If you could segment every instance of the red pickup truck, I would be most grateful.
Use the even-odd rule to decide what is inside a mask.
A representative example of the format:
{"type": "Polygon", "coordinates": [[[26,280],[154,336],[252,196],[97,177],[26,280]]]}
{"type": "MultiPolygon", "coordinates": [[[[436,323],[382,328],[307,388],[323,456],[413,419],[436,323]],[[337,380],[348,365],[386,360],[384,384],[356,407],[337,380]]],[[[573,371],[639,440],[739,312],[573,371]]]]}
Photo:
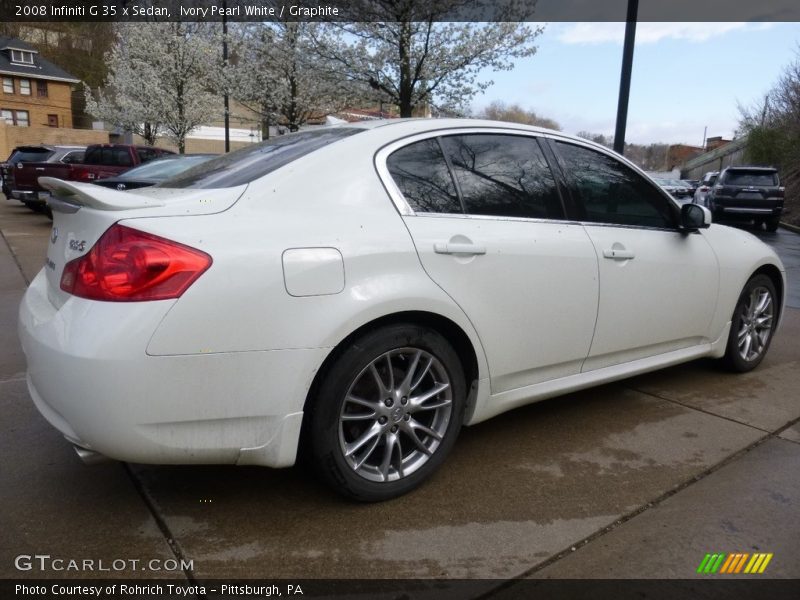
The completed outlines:
{"type": "Polygon", "coordinates": [[[38,177],[53,177],[65,180],[88,182],[117,175],[133,167],[163,156],[175,154],[170,151],[152,147],[117,144],[99,144],[88,146],[85,151],[83,162],[78,164],[66,164],[58,162],[20,162],[12,172],[10,184],[11,196],[20,200],[29,207],[35,210],[43,208],[49,195],[38,183],[38,177]]]}

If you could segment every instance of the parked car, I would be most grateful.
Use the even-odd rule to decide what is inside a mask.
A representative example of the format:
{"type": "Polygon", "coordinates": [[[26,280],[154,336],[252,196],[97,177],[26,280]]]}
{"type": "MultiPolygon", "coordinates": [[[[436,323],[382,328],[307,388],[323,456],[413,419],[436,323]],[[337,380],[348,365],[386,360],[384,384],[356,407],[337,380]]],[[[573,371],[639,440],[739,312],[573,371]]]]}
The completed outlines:
{"type": "Polygon", "coordinates": [[[12,190],[12,195],[25,194],[26,204],[33,208],[44,209],[51,193],[41,187],[38,180],[42,177],[53,177],[65,180],[87,181],[92,182],[98,179],[118,175],[136,166],[163,156],[175,155],[170,151],[144,146],[136,146],[115,144],[88,145],[82,163],[66,164],[59,162],[50,162],[20,163],[14,171],[17,190],[12,190]]]}
{"type": "Polygon", "coordinates": [[[93,181],[97,185],[122,191],[147,187],[161,183],[172,177],[178,175],[217,156],[212,154],[197,154],[195,155],[177,155],[159,158],[129,170],[115,177],[107,178],[93,181]]]}
{"type": "MultiPolygon", "coordinates": [[[[6,161],[0,164],[0,173],[2,181],[2,192],[7,198],[11,198],[11,179],[13,170],[18,164],[28,162],[45,162],[56,152],[58,147],[42,145],[29,145],[14,148],[6,161]]],[[[80,150],[82,147],[77,146],[68,148],[80,150]]]]}
{"type": "Polygon", "coordinates": [[[707,208],[675,202],[635,165],[600,145],[558,132],[509,123],[458,119],[396,120],[334,126],[277,137],[211,160],[158,186],[127,192],[43,177],[55,218],[44,269],[34,278],[21,303],[19,331],[28,366],[28,387],[36,407],[88,460],[102,456],[142,463],[217,463],[287,467],[301,451],[331,486],[351,498],[374,502],[406,493],[427,479],[443,463],[461,428],[534,401],[702,357],[722,358],[733,371],[750,371],[763,360],[784,310],[785,269],[774,251],[747,232],[713,224],[707,208]]]}
{"type": "Polygon", "coordinates": [[[780,184],[780,180],[777,170],[773,168],[740,166],[727,168],[722,171],[707,196],[707,206],[712,211],[715,220],[754,221],[756,225],[765,224],[767,230],[773,232],[777,230],[784,203],[784,189],[780,184]]]}
{"type": "Polygon", "coordinates": [[[689,187],[680,180],[672,179],[657,178],[655,181],[669,194],[678,200],[682,201],[686,201],[691,199],[689,187]]]}
{"type": "Polygon", "coordinates": [[[10,197],[19,200],[31,209],[40,210],[45,207],[45,200],[40,196],[42,189],[37,182],[38,177],[45,174],[51,166],[69,168],[69,165],[79,164],[83,161],[86,148],[85,146],[42,146],[28,148],[22,157],[15,161],[14,168],[9,169],[9,179],[10,197]]]}
{"type": "Polygon", "coordinates": [[[691,180],[685,179],[680,181],[684,186],[688,188],[690,197],[692,200],[696,191],[699,186],[699,180],[691,180]]]}
{"type": "Polygon", "coordinates": [[[702,206],[707,206],[707,196],[711,189],[714,185],[719,174],[719,171],[713,171],[705,174],[699,183],[697,190],[695,192],[693,202],[702,206]]]}

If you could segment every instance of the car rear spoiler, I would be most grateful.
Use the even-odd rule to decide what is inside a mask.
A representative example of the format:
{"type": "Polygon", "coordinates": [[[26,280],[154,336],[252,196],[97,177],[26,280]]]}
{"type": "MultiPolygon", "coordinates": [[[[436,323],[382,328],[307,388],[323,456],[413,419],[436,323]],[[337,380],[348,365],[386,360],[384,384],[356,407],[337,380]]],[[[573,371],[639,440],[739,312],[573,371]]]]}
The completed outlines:
{"type": "Polygon", "coordinates": [[[74,212],[83,206],[97,210],[112,211],[120,211],[151,207],[158,207],[165,206],[164,202],[160,200],[127,192],[119,191],[91,184],[66,181],[51,177],[41,177],[37,180],[41,186],[52,193],[52,198],[47,200],[52,209],[61,212],[74,212]]]}

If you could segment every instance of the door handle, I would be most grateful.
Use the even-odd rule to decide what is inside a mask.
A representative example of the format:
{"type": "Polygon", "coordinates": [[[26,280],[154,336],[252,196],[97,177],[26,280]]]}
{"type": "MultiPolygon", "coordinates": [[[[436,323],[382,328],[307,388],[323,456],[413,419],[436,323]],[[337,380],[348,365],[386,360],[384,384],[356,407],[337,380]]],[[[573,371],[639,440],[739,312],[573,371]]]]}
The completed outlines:
{"type": "Polygon", "coordinates": [[[474,255],[482,255],[486,254],[486,250],[485,246],[478,245],[467,243],[434,243],[434,250],[436,254],[451,254],[474,255]]]}
{"type": "Polygon", "coordinates": [[[44,171],[45,169],[41,167],[36,167],[35,170],[38,171],[44,171]]]}
{"type": "Polygon", "coordinates": [[[603,254],[604,258],[622,260],[631,259],[635,258],[635,253],[631,251],[623,249],[604,249],[603,254]]]}

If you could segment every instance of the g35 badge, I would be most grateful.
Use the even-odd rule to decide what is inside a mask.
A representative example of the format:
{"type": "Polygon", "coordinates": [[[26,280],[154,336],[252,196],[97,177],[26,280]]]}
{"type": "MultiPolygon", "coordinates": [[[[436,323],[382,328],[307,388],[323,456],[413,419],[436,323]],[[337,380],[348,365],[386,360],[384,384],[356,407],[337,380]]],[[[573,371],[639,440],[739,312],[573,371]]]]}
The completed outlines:
{"type": "Polygon", "coordinates": [[[69,249],[75,251],[83,252],[85,250],[86,242],[85,240],[77,241],[79,240],[69,240],[69,249]]]}

